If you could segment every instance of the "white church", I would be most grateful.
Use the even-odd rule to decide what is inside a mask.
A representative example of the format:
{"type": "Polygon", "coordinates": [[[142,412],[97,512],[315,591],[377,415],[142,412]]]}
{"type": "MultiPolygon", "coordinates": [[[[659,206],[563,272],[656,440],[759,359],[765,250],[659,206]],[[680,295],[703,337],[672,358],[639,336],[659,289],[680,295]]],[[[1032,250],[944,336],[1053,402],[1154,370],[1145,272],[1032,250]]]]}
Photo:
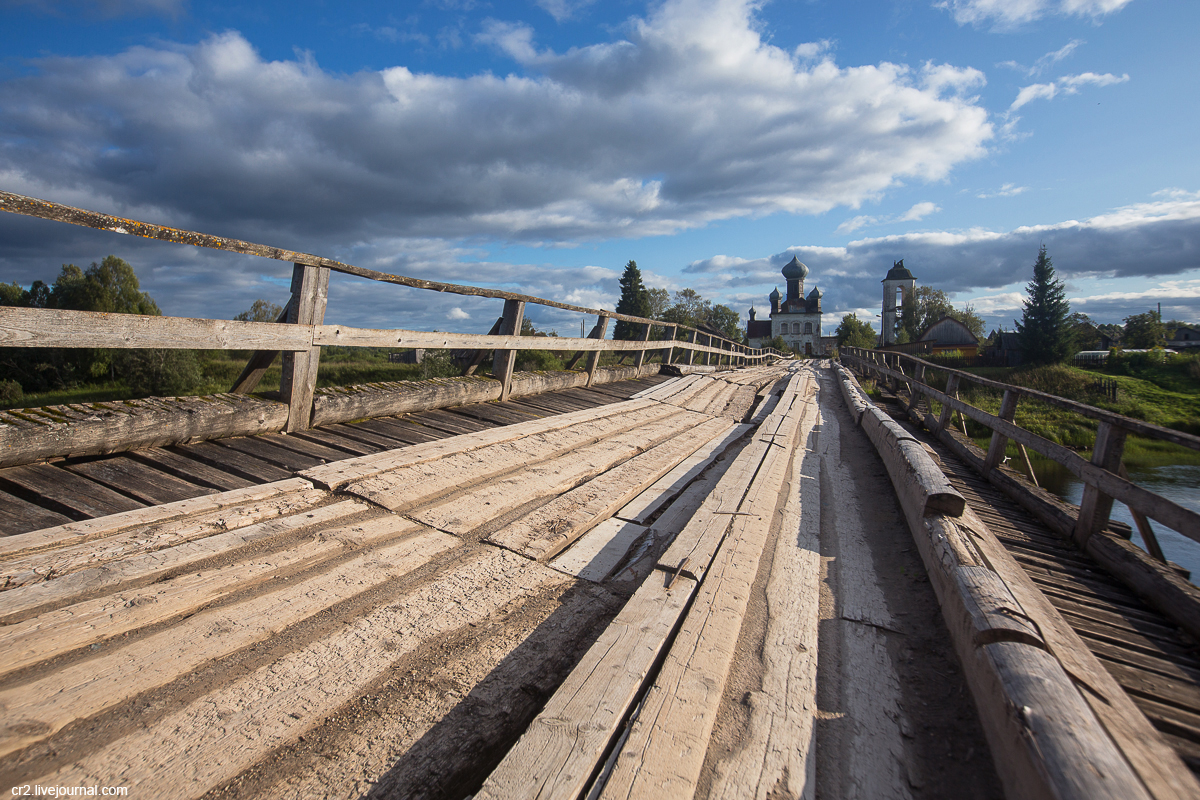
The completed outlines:
{"type": "Polygon", "coordinates": [[[771,305],[770,320],[756,321],[756,309],[750,308],[747,332],[749,346],[753,348],[762,347],[777,336],[781,336],[789,347],[810,355],[821,353],[821,291],[815,287],[806,297],[804,293],[804,281],[809,273],[809,268],[795,257],[781,270],[786,282],[786,297],[780,295],[777,286],[769,296],[771,305]]]}

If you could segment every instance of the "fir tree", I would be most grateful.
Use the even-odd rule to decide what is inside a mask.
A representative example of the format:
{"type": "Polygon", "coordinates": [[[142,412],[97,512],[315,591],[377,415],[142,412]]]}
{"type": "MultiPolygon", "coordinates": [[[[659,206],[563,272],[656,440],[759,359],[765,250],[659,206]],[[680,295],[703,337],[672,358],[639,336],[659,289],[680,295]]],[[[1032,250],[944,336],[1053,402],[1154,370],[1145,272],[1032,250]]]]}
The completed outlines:
{"type": "Polygon", "coordinates": [[[1033,280],[1027,285],[1028,300],[1023,304],[1023,317],[1021,322],[1015,323],[1018,337],[1025,361],[1034,364],[1046,364],[1062,362],[1072,353],[1073,340],[1070,319],[1070,307],[1065,295],[1065,288],[1062,282],[1056,278],[1052,262],[1046,251],[1046,246],[1042,245],[1035,263],[1033,280]]]}
{"type": "MultiPolygon", "coordinates": [[[[630,260],[626,266],[623,274],[619,281],[622,290],[620,299],[616,307],[617,313],[649,318],[651,310],[649,292],[643,283],[639,269],[635,261],[630,260]]],[[[614,338],[620,340],[640,339],[645,327],[640,324],[618,320],[614,330],[614,338]]]]}

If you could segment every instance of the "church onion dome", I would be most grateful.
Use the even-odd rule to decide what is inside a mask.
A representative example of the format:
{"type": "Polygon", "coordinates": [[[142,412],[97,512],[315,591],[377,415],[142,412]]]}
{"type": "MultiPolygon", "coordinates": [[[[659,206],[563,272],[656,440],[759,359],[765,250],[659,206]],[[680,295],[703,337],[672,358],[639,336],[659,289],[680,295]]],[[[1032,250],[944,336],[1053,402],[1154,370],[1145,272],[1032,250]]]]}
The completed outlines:
{"type": "Polygon", "coordinates": [[[809,293],[808,298],[811,299],[819,299],[824,295],[818,288],[814,287],[814,289],[809,293]]]}
{"type": "Polygon", "coordinates": [[[904,266],[903,259],[894,263],[894,266],[888,272],[884,280],[915,280],[915,276],[904,266]]]}
{"type": "Polygon", "coordinates": [[[786,280],[802,280],[809,274],[809,268],[795,257],[782,269],[782,273],[786,280]]]}
{"type": "Polygon", "coordinates": [[[772,292],[769,296],[769,299],[775,303],[777,303],[781,300],[782,296],[777,287],[775,287],[772,292]]]}

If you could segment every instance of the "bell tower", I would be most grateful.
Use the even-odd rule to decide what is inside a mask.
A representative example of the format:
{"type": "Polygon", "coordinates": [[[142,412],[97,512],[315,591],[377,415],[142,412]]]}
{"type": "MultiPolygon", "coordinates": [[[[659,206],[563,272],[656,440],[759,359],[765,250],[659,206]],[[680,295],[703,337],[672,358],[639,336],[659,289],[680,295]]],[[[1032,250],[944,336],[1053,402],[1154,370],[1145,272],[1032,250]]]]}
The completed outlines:
{"type": "Polygon", "coordinates": [[[883,280],[882,331],[881,341],[883,345],[895,344],[896,336],[896,329],[904,295],[914,290],[916,280],[912,273],[904,266],[903,258],[895,263],[883,280]]]}

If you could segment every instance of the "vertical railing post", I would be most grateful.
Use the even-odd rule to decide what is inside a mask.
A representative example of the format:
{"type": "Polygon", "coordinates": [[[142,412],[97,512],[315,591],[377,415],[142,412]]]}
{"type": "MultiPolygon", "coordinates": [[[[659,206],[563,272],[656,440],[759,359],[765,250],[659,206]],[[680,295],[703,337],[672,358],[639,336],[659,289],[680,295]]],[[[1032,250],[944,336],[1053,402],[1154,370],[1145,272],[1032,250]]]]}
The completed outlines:
{"type": "MultiPolygon", "coordinates": [[[[493,377],[502,382],[500,401],[507,401],[511,392],[512,376],[518,351],[496,349],[493,355],[493,377]]],[[[499,335],[512,336],[519,336],[521,329],[525,302],[516,300],[506,299],[499,335]]]]}
{"type": "MultiPolygon", "coordinates": [[[[704,354],[704,366],[711,366],[711,352],[706,351],[704,354]]],[[[712,347],[712,337],[709,335],[705,335],[705,347],[712,347]]]]}
{"type": "MultiPolygon", "coordinates": [[[[598,319],[597,323],[588,334],[586,338],[591,339],[603,339],[605,331],[607,327],[607,317],[601,315],[598,319]]],[[[584,351],[582,350],[577,352],[567,364],[565,370],[572,370],[577,362],[585,355],[589,355],[589,365],[590,363],[590,354],[599,351],[584,351]]]]}
{"type": "MultiPolygon", "coordinates": [[[[1001,433],[993,431],[984,464],[985,473],[997,467],[1002,463],[1007,445],[1008,437],[1001,433]]],[[[1006,390],[1003,396],[998,416],[1009,423],[1013,421],[1019,397],[1017,393],[1011,390],[1006,390]]]]}
{"type": "Polygon", "coordinates": [[[673,354],[674,343],[677,330],[677,326],[670,326],[665,329],[665,339],[671,343],[662,349],[661,359],[663,365],[670,365],[673,354]]]}
{"type": "MultiPolygon", "coordinates": [[[[950,421],[953,410],[952,406],[948,403],[944,403],[939,416],[938,425],[939,432],[945,430],[950,421]]],[[[956,373],[949,376],[945,389],[945,395],[950,398],[956,398],[960,377],[956,373]]]]}
{"type": "Polygon", "coordinates": [[[910,401],[907,409],[910,413],[917,407],[922,394],[915,388],[917,384],[924,384],[925,365],[919,364],[914,372],[914,380],[910,387],[910,401]]]}
{"type": "MultiPolygon", "coordinates": [[[[484,349],[474,350],[470,360],[463,369],[463,376],[472,376],[485,359],[489,351],[484,349]]],[[[499,317],[488,332],[488,335],[498,335],[503,325],[504,318],[499,317]]]]}
{"type": "MultiPolygon", "coordinates": [[[[698,338],[697,331],[692,330],[688,332],[688,337],[687,341],[692,344],[696,343],[698,338]]],[[[695,351],[691,349],[688,349],[687,354],[687,365],[692,365],[694,359],[695,351]]]]}
{"type": "MultiPolygon", "coordinates": [[[[600,357],[602,351],[598,350],[589,353],[587,364],[587,387],[592,386],[600,357]]],[[[593,331],[597,336],[593,337],[603,341],[605,338],[610,317],[603,315],[599,317],[597,324],[593,331]]]]}
{"type": "MultiPolygon", "coordinates": [[[[281,399],[290,406],[286,430],[290,432],[309,429],[311,419],[313,398],[320,356],[320,346],[313,346],[307,351],[284,351],[282,360],[281,399]]],[[[328,295],[329,268],[298,264],[294,265],[291,287],[292,296],[287,309],[287,323],[311,326],[323,324],[328,295]]]]}
{"type": "MultiPolygon", "coordinates": [[[[1074,540],[1082,549],[1092,534],[1102,530],[1107,526],[1112,507],[1113,499],[1104,493],[1097,487],[1089,483],[1085,485],[1080,505],[1079,515],[1074,533],[1074,540]]],[[[1092,464],[1114,474],[1119,474],[1126,436],[1126,430],[1105,421],[1100,421],[1098,427],[1092,460],[1092,464]]]]}
{"type": "MultiPolygon", "coordinates": [[[[635,361],[635,367],[640,369],[645,363],[647,350],[643,349],[638,351],[635,361]]],[[[644,329],[640,341],[645,342],[649,340],[652,326],[648,323],[644,325],[644,329]]]]}

